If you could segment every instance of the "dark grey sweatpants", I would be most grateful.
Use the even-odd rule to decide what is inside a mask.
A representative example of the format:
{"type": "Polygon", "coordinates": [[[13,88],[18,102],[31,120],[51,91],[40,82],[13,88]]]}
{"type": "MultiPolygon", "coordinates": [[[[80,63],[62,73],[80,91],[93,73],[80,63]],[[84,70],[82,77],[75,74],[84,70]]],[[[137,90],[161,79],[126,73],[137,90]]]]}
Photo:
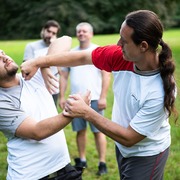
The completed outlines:
{"type": "Polygon", "coordinates": [[[117,147],[116,145],[116,156],[118,164],[119,171],[120,177],[121,180],[163,180],[164,169],[168,156],[169,152],[169,148],[168,148],[163,152],[159,154],[152,156],[138,157],[134,157],[124,158],[117,147]]]}

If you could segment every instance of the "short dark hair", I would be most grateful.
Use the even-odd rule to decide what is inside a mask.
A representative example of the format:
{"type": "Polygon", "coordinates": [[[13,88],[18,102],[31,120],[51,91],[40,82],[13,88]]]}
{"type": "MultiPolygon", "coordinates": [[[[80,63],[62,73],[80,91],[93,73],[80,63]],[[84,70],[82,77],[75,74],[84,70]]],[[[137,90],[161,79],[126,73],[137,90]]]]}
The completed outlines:
{"type": "Polygon", "coordinates": [[[57,21],[53,20],[49,20],[44,24],[43,29],[49,29],[47,28],[54,26],[52,27],[57,27],[58,29],[58,33],[61,29],[61,26],[60,25],[57,21]]]}

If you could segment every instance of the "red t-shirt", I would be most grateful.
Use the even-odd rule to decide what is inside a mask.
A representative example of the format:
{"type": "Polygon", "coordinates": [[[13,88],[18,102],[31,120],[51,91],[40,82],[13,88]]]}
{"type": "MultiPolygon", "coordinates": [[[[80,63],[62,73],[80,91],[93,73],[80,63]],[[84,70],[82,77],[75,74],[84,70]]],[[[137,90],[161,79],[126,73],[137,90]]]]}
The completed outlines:
{"type": "Polygon", "coordinates": [[[98,68],[102,70],[105,70],[109,72],[114,71],[119,71],[126,70],[133,71],[133,62],[127,61],[123,59],[122,47],[115,45],[109,45],[107,46],[99,47],[94,50],[93,49],[92,56],[92,61],[94,65],[98,68]]]}

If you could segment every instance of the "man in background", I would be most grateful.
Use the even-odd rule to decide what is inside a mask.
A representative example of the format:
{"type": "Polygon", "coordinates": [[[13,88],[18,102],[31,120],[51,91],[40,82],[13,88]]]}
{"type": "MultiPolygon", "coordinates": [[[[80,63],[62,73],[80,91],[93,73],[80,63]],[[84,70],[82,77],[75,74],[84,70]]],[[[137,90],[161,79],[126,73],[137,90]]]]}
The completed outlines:
{"type": "MultiPolygon", "coordinates": [[[[57,21],[53,20],[50,20],[46,22],[42,28],[40,35],[41,36],[41,40],[40,40],[33,42],[27,44],[25,48],[24,57],[24,61],[35,58],[36,57],[42,56],[47,54],[48,48],[52,41],[56,39],[58,34],[59,33],[61,29],[60,25],[57,21]]],[[[57,87],[52,94],[55,104],[56,106],[57,104],[57,103],[59,92],[59,83],[56,84],[57,87]]],[[[60,73],[60,69],[61,68],[52,66],[51,69],[52,73],[59,79],[60,73]]],[[[39,81],[43,81],[44,83],[41,73],[38,74],[40,74],[38,78],[39,78],[39,81]]],[[[45,82],[46,84],[46,81],[45,82]]],[[[47,87],[47,84],[46,85],[47,87]]]]}
{"type": "MultiPolygon", "coordinates": [[[[87,89],[91,91],[91,106],[94,110],[103,115],[103,110],[107,107],[106,101],[106,97],[108,89],[110,82],[110,73],[102,71],[91,65],[84,66],[79,66],[75,67],[63,68],[62,69],[60,81],[61,86],[60,87],[60,97],[59,102],[62,109],[64,108],[65,100],[65,92],[67,88],[69,74],[70,74],[71,90],[71,94],[77,93],[79,92],[84,93],[87,89]]],[[[73,130],[77,132],[76,140],[79,156],[78,158],[75,158],[75,167],[87,167],[86,156],[86,150],[85,152],[86,145],[86,141],[87,122],[82,118],[74,118],[72,122],[72,126],[73,130]]],[[[90,24],[86,22],[82,22],[76,26],[76,35],[80,45],[71,50],[73,51],[90,50],[94,49],[99,46],[90,42],[93,36],[93,28],[90,24]]],[[[106,153],[106,139],[105,135],[98,130],[95,126],[90,123],[89,122],[91,130],[94,134],[96,146],[98,153],[99,158],[97,175],[102,175],[107,173],[107,168],[105,159],[106,153]]]]}

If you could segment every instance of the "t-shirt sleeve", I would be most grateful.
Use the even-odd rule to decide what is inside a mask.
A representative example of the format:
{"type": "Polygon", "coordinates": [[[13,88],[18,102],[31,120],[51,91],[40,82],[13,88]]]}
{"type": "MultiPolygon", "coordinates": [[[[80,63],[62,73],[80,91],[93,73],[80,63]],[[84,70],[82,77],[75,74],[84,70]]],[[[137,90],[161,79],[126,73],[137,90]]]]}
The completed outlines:
{"type": "Polygon", "coordinates": [[[22,110],[17,107],[14,106],[13,103],[6,100],[1,100],[0,103],[0,131],[2,131],[7,138],[9,138],[13,137],[18,127],[22,122],[24,120],[28,117],[28,114],[27,114],[22,110]]]}
{"type": "Polygon", "coordinates": [[[31,59],[33,59],[34,58],[34,54],[33,49],[31,45],[31,43],[30,43],[26,45],[23,58],[24,61],[31,59]]]}
{"type": "Polygon", "coordinates": [[[98,68],[102,70],[105,70],[109,72],[123,70],[131,70],[133,69],[133,65],[132,62],[127,61],[123,59],[123,55],[121,47],[116,45],[107,45],[109,46],[97,47],[94,51],[93,49],[92,56],[92,61],[94,65],[98,68]]]}

